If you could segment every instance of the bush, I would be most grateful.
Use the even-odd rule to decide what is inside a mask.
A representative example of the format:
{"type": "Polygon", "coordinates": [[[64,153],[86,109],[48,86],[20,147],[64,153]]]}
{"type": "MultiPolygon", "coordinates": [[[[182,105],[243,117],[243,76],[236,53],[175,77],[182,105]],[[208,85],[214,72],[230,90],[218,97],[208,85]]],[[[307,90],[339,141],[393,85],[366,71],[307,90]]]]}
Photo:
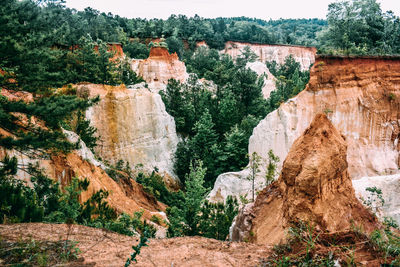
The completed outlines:
{"type": "Polygon", "coordinates": [[[180,206],[183,201],[183,192],[181,191],[175,192],[168,190],[162,178],[156,171],[152,171],[152,172],[149,176],[142,172],[139,172],[136,178],[136,181],[141,184],[142,184],[145,191],[146,192],[152,195],[158,200],[170,206],[180,206]]]}

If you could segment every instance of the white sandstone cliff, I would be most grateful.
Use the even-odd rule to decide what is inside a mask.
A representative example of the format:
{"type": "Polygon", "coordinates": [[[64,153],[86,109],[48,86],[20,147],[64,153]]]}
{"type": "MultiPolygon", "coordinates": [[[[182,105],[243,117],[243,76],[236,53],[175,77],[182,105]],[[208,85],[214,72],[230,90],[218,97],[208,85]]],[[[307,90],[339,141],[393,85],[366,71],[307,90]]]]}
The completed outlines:
{"type": "Polygon", "coordinates": [[[99,137],[98,145],[95,149],[97,155],[113,164],[121,160],[129,163],[131,167],[141,164],[150,171],[157,167],[160,172],[175,177],[173,170],[173,163],[174,155],[178,141],[174,119],[166,112],[164,104],[159,94],[151,92],[147,88],[135,89],[128,89],[123,86],[116,87],[110,86],[88,84],[78,85],[78,94],[87,94],[92,97],[99,95],[101,100],[98,104],[88,109],[86,116],[90,120],[92,125],[97,128],[97,134],[99,137]]]}

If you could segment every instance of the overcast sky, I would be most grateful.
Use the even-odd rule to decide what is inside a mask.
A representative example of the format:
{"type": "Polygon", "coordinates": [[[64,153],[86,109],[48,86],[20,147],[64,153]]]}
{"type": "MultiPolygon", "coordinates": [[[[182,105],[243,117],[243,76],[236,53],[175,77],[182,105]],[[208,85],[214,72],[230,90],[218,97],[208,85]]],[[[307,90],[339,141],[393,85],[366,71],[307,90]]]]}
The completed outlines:
{"type": "MultiPolygon", "coordinates": [[[[263,19],[296,18],[326,18],[328,4],[336,0],[66,0],[66,6],[80,10],[88,6],[106,13],[110,12],[128,18],[166,18],[173,14],[183,14],[189,16],[197,14],[202,17],[210,18],[221,17],[232,17],[241,16],[254,17],[263,19]]],[[[394,11],[396,15],[400,15],[400,0],[378,0],[381,4],[382,9],[385,11],[390,10],[394,11]]]]}

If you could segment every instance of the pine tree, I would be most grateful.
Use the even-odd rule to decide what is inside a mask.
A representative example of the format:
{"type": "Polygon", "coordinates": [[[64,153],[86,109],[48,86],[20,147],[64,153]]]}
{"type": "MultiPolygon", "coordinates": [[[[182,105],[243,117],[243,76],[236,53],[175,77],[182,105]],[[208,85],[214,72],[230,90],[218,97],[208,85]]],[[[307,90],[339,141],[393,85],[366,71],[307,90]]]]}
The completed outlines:
{"type": "Polygon", "coordinates": [[[195,162],[196,167],[190,166],[190,172],[186,179],[186,193],[184,201],[184,216],[189,229],[188,228],[187,235],[194,235],[198,234],[198,226],[200,219],[200,215],[201,207],[203,203],[206,191],[206,189],[204,186],[204,179],[206,171],[201,161],[195,162]]]}

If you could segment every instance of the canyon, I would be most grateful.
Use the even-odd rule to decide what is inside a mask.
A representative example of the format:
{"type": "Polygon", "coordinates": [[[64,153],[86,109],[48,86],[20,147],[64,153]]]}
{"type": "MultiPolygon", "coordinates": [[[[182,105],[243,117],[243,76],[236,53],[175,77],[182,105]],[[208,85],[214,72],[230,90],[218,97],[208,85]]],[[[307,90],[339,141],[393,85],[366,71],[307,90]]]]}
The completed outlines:
{"type": "MultiPolygon", "coordinates": [[[[326,113],[328,117],[336,128],[345,136],[348,147],[347,153],[348,171],[355,184],[356,192],[359,196],[363,195],[366,186],[357,186],[356,180],[364,177],[388,175],[398,173],[399,159],[398,137],[399,133],[400,75],[400,59],[393,57],[317,57],[316,61],[310,72],[310,81],[305,90],[293,98],[284,103],[276,110],[267,115],[254,130],[249,142],[249,154],[256,152],[262,159],[261,170],[256,180],[257,190],[261,190],[265,184],[264,176],[265,167],[268,162],[268,153],[271,149],[281,160],[278,164],[278,173],[282,168],[282,164],[288,153],[295,139],[299,137],[308,126],[315,115],[319,113],[326,113]]],[[[242,195],[249,194],[250,186],[248,179],[248,168],[240,172],[221,174],[218,178],[212,191],[209,196],[210,200],[219,201],[224,200],[227,195],[242,195]]],[[[383,198],[389,197],[390,201],[384,208],[384,214],[399,214],[398,202],[390,196],[391,188],[386,188],[383,198]]],[[[373,184],[370,178],[369,186],[373,184]]],[[[394,179],[392,175],[387,179],[394,179]]]]}

